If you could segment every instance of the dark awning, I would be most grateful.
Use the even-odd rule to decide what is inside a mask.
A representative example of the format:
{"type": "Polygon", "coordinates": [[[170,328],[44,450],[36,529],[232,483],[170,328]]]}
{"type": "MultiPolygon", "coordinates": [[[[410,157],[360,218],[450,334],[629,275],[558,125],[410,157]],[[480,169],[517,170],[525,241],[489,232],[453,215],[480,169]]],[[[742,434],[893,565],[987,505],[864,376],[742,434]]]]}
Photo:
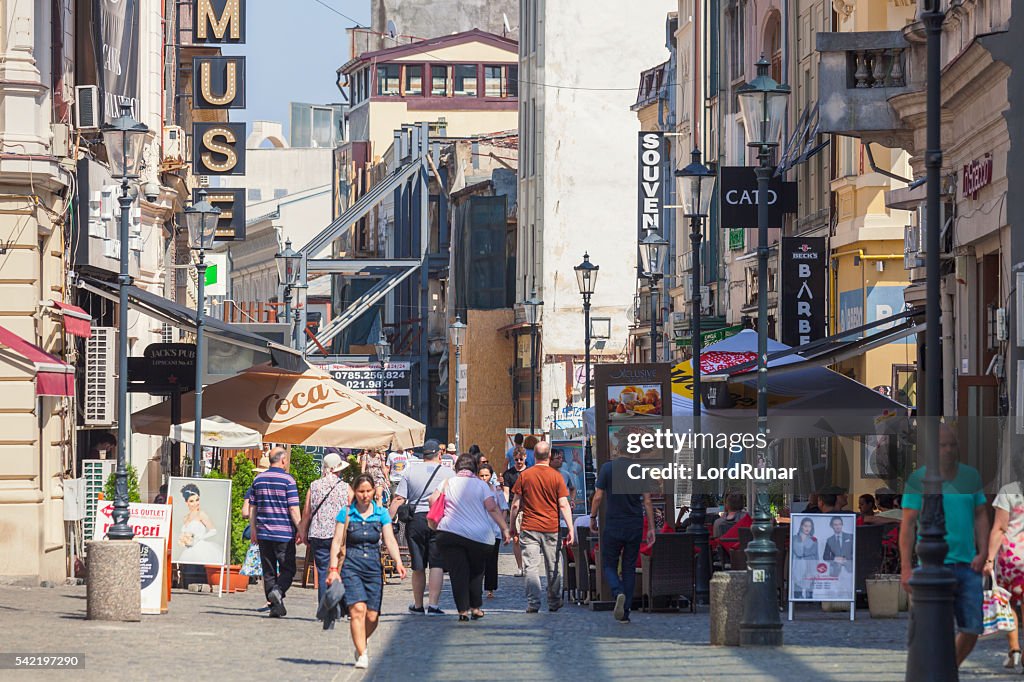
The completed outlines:
{"type": "MultiPolygon", "coordinates": [[[[273,342],[259,335],[204,314],[204,332],[213,339],[270,355],[273,365],[289,371],[301,373],[307,370],[308,366],[300,351],[273,342]]],[[[129,306],[133,309],[178,328],[195,331],[196,326],[196,311],[158,295],[130,285],[128,291],[129,306]]],[[[80,274],[78,283],[79,287],[115,302],[118,300],[119,285],[80,274]]]]}

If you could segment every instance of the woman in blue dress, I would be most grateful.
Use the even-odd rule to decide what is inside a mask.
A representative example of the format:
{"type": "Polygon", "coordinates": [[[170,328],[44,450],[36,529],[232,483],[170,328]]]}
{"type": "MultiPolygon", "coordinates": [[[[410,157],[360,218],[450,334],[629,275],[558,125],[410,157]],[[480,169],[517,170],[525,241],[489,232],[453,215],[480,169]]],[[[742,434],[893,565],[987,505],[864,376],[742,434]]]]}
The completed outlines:
{"type": "Polygon", "coordinates": [[[395,563],[400,579],[405,579],[406,575],[388,511],[375,502],[375,482],[373,476],[361,473],[353,483],[354,503],[340,510],[332,543],[327,585],[341,579],[345,589],[345,602],[349,610],[351,635],[355,650],[355,668],[368,668],[367,641],[377,627],[382,598],[383,580],[380,546],[381,539],[395,563]]]}

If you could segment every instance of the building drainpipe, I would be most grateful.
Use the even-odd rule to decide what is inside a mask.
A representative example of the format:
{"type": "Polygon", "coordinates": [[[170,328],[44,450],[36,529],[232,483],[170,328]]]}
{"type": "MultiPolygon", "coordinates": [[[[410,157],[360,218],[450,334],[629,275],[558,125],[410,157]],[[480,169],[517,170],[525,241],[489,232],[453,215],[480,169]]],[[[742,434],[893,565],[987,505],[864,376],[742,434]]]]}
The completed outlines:
{"type": "Polygon", "coordinates": [[[943,415],[950,415],[956,414],[955,408],[956,398],[955,394],[954,377],[956,372],[955,345],[954,335],[955,331],[955,322],[953,316],[954,299],[944,286],[941,299],[942,351],[942,362],[943,374],[942,378],[943,396],[943,415]]]}

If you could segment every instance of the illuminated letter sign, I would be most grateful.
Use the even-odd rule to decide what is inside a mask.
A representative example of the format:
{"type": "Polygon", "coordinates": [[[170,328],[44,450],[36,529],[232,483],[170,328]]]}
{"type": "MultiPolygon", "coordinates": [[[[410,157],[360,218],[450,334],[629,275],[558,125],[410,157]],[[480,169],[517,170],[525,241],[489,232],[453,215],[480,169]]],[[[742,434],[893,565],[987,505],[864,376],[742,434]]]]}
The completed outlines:
{"type": "Polygon", "coordinates": [[[194,43],[245,43],[245,4],[244,0],[193,0],[194,31],[194,43]]]}
{"type": "MultiPolygon", "coordinates": [[[[216,241],[244,241],[246,234],[245,228],[246,214],[246,190],[241,188],[206,188],[207,194],[207,200],[221,211],[216,231],[216,241]]],[[[198,200],[196,195],[199,190],[195,189],[193,193],[193,202],[198,200]]]]}
{"type": "Polygon", "coordinates": [[[193,109],[245,109],[245,57],[217,57],[194,57],[193,62],[194,88],[199,94],[193,98],[193,109]]]}
{"type": "Polygon", "coordinates": [[[193,123],[193,172],[198,175],[245,175],[245,149],[246,125],[243,121],[231,123],[193,123]]]}

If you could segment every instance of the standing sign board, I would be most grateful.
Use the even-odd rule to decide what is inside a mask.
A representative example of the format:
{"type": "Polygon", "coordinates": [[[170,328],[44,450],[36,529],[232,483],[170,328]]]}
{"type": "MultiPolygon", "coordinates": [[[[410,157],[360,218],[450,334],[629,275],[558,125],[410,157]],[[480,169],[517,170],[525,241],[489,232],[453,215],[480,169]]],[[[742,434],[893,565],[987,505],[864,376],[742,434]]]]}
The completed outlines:
{"type": "Polygon", "coordinates": [[[850,620],[854,620],[856,559],[856,515],[847,513],[837,514],[792,514],[789,559],[790,563],[789,620],[793,619],[793,602],[820,602],[825,601],[850,603],[850,620]]]}
{"type": "Polygon", "coordinates": [[[169,477],[168,488],[172,498],[173,512],[170,537],[172,563],[223,566],[227,564],[227,551],[230,534],[231,479],[220,479],[169,477]]]}
{"type": "Polygon", "coordinates": [[[551,446],[552,453],[560,451],[563,456],[563,463],[560,471],[568,475],[574,483],[575,495],[571,497],[571,509],[574,516],[582,515],[587,513],[587,498],[590,491],[587,490],[584,459],[584,448],[582,440],[564,440],[552,439],[551,446]]]}
{"type": "Polygon", "coordinates": [[[165,609],[166,604],[164,588],[166,584],[166,538],[139,538],[140,548],[141,612],[145,614],[159,614],[165,609]]]}
{"type": "Polygon", "coordinates": [[[826,285],[826,241],[824,237],[783,237],[781,241],[781,342],[790,346],[800,346],[825,337],[826,303],[825,299],[826,285]]]}
{"type": "MultiPolygon", "coordinates": [[[[151,504],[129,503],[129,515],[128,524],[132,529],[136,539],[149,538],[168,538],[170,534],[171,520],[171,506],[161,504],[151,504]]],[[[97,505],[93,523],[93,533],[92,540],[97,541],[105,539],[106,534],[114,522],[112,517],[114,505],[112,501],[100,500],[97,505]]]]}

